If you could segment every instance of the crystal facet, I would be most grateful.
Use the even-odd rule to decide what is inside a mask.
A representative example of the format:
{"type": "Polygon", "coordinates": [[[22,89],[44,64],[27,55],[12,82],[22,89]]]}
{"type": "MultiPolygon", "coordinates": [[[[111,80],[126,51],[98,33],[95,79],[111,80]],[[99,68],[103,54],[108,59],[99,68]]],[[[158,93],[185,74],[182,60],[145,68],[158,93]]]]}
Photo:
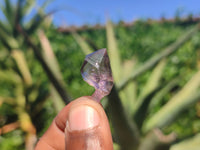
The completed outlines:
{"type": "Polygon", "coordinates": [[[99,50],[87,55],[81,68],[81,73],[83,78],[87,83],[95,88],[95,91],[92,97],[99,102],[105,96],[109,94],[113,86],[113,81],[109,58],[107,53],[106,49],[101,49],[99,50]]]}

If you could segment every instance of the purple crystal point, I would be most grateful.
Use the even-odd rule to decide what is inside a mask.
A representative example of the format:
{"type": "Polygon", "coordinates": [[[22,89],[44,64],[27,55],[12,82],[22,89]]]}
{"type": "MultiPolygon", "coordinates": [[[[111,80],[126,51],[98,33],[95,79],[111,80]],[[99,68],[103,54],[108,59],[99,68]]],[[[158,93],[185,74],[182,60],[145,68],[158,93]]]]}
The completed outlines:
{"type": "Polygon", "coordinates": [[[101,49],[99,50],[87,55],[81,68],[81,73],[83,78],[87,83],[95,88],[95,91],[92,96],[96,101],[100,102],[101,99],[105,96],[109,94],[113,86],[113,81],[109,58],[107,53],[106,49],[101,49]]]}

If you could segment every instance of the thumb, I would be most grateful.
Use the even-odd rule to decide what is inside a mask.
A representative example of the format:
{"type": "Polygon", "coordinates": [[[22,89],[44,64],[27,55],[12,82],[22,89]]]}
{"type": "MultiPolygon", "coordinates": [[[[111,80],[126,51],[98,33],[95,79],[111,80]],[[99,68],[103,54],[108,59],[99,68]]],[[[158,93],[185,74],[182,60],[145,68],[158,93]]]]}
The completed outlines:
{"type": "Polygon", "coordinates": [[[113,150],[112,138],[108,121],[107,117],[101,105],[95,101],[90,97],[82,97],[73,101],[64,108],[61,111],[56,117],[50,127],[47,131],[41,138],[36,147],[37,150],[44,149],[46,146],[46,149],[51,148],[58,150],[62,149],[69,150],[113,150]]]}
{"type": "Polygon", "coordinates": [[[105,113],[101,105],[98,103],[85,97],[82,97],[73,103],[70,108],[68,114],[67,118],[67,122],[65,132],[66,138],[65,136],[66,144],[66,150],[111,150],[113,149],[112,144],[112,140],[109,126],[107,118],[105,113]]]}

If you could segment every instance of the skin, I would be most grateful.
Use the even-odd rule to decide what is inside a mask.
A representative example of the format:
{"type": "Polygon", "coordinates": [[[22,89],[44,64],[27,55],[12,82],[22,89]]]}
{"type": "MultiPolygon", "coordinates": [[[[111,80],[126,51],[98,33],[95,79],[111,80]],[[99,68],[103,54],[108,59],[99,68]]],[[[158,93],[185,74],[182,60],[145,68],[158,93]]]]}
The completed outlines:
{"type": "MultiPolygon", "coordinates": [[[[46,132],[40,139],[37,144],[35,150],[92,150],[113,150],[113,145],[112,138],[108,121],[107,117],[102,106],[90,97],[81,97],[73,101],[63,108],[60,112],[55,118],[49,128],[46,132]],[[88,118],[84,119],[84,113],[81,113],[81,111],[75,111],[78,110],[84,110],[86,109],[92,110],[94,109],[96,113],[88,118]],[[76,117],[71,118],[72,114],[76,117]],[[74,122],[72,124],[72,118],[74,122]]],[[[87,111],[90,112],[92,111],[87,111]]]]}

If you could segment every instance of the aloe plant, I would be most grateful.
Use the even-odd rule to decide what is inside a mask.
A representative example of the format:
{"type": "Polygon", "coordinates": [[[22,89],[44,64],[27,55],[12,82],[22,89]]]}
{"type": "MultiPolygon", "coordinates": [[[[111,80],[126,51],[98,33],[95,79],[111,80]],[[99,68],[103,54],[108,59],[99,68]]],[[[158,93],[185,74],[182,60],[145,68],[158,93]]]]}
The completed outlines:
{"type": "MultiPolygon", "coordinates": [[[[177,138],[174,133],[166,135],[162,132],[163,128],[174,122],[181,113],[184,110],[195,104],[200,99],[199,88],[200,90],[199,77],[199,71],[195,74],[187,84],[174,95],[169,102],[162,107],[152,117],[148,117],[149,112],[173,87],[177,85],[179,80],[176,78],[164,86],[161,82],[164,70],[168,60],[168,57],[178,50],[181,46],[192,38],[199,30],[199,25],[196,26],[189,30],[173,43],[156,55],[140,65],[133,60],[127,60],[132,62],[128,69],[124,66],[127,64],[122,62],[117,45],[117,41],[114,32],[114,28],[109,20],[106,25],[107,41],[107,45],[109,56],[111,61],[111,65],[115,83],[115,85],[111,93],[108,97],[109,101],[108,108],[108,114],[110,119],[111,119],[114,130],[114,138],[121,148],[121,149],[134,150],[146,150],[169,149],[173,142],[175,142],[177,138]],[[137,94],[137,78],[141,75],[149,71],[151,69],[153,70],[139,95],[137,94]]],[[[90,45],[87,42],[83,43],[84,40],[77,34],[74,38],[80,46],[84,53],[90,45]]]]}
{"type": "MultiPolygon", "coordinates": [[[[48,1],[46,1],[41,8],[37,8],[38,11],[34,14],[32,18],[27,22],[25,18],[35,7],[35,1],[33,0],[28,1],[24,0],[20,0],[16,1],[16,7],[11,0],[3,0],[4,4],[1,2],[0,4],[1,10],[6,20],[0,20],[0,38],[2,42],[1,48],[3,47],[0,52],[2,55],[7,54],[7,62],[10,62],[4,64],[0,71],[1,81],[9,83],[13,87],[9,94],[1,97],[1,104],[3,108],[4,104],[9,105],[14,108],[13,111],[13,121],[16,122],[17,121],[19,126],[15,126],[15,128],[20,128],[25,134],[26,138],[25,145],[28,150],[34,149],[34,146],[37,139],[36,134],[36,129],[39,130],[41,125],[34,121],[39,119],[38,115],[44,110],[44,103],[49,97],[50,94],[44,82],[36,81],[32,78],[32,73],[29,67],[34,59],[28,60],[27,58],[30,54],[28,49],[30,49],[24,42],[24,38],[22,34],[20,28],[28,34],[28,38],[33,37],[36,33],[38,29],[42,27],[44,20],[47,16],[42,12],[48,1]]],[[[57,99],[58,102],[61,101],[60,105],[59,110],[64,106],[62,99],[57,99]]],[[[43,60],[48,57],[48,53],[45,53],[41,60],[44,62],[43,60]]],[[[53,68],[52,63],[48,69],[52,72],[58,72],[57,70],[49,69],[49,68],[53,68]]],[[[58,80],[60,79],[58,74],[54,74],[54,78],[58,80]]],[[[56,64],[55,60],[53,64],[56,64]]],[[[58,68],[56,65],[54,68],[58,68]]],[[[7,124],[6,120],[4,124],[7,124]]]]}
{"type": "MultiPolygon", "coordinates": [[[[185,148],[184,142],[189,147],[191,144],[193,148],[198,148],[198,145],[194,145],[195,141],[198,141],[198,134],[193,138],[188,141],[178,137],[173,132],[168,135],[165,134],[165,129],[177,119],[183,111],[194,105],[200,98],[199,89],[200,91],[200,74],[198,69],[187,81],[180,83],[183,79],[186,80],[184,75],[188,73],[183,71],[183,75],[169,80],[163,79],[163,75],[168,64],[170,56],[177,51],[199,31],[199,25],[193,27],[187,31],[159,53],[142,63],[138,60],[136,56],[131,59],[124,61],[119,51],[119,44],[115,34],[115,29],[109,20],[106,25],[106,33],[107,45],[103,46],[108,48],[108,53],[110,58],[115,84],[111,93],[107,98],[108,104],[105,108],[111,123],[111,128],[113,129],[114,145],[115,149],[136,150],[148,150],[167,149],[176,150],[185,148]],[[142,87],[138,79],[145,74],[149,75],[142,87]],[[159,103],[163,103],[157,111],[151,112],[159,103]],[[175,86],[179,87],[173,92],[175,86]],[[162,101],[167,98],[167,102],[162,101]],[[166,98],[165,95],[171,95],[166,98]]],[[[10,131],[9,127],[19,128],[25,133],[28,140],[26,142],[26,149],[32,149],[36,138],[36,131],[41,130],[41,124],[38,123],[41,115],[44,111],[44,105],[50,95],[54,98],[53,102],[57,112],[64,106],[64,101],[69,103],[69,96],[66,91],[63,78],[57,61],[45,31],[39,30],[46,17],[41,7],[30,22],[24,22],[24,18],[25,14],[29,14],[34,5],[34,0],[27,1],[23,0],[18,0],[15,8],[9,0],[4,0],[5,5],[1,5],[1,9],[7,21],[0,21],[0,32],[1,46],[0,57],[5,57],[5,64],[1,65],[0,76],[0,81],[6,82],[11,90],[6,95],[0,96],[0,107],[7,105],[13,108],[11,116],[14,118],[13,123],[8,123],[4,116],[2,120],[4,121],[3,126],[0,130],[4,134],[10,131]],[[33,52],[38,61],[51,82],[50,91],[46,85],[47,79],[41,82],[40,77],[35,79],[33,75],[34,74],[32,61],[35,62],[32,54],[33,52]]],[[[82,49],[84,54],[91,53],[94,46],[87,42],[77,33],[73,30],[72,35],[82,49]]],[[[120,35],[116,36],[120,39],[120,35]]],[[[46,2],[43,6],[45,8],[46,2]]]]}
{"type": "MultiPolygon", "coordinates": [[[[39,38],[42,45],[43,51],[43,57],[45,61],[49,67],[52,71],[54,75],[58,78],[59,82],[63,87],[65,83],[62,76],[58,62],[51,47],[50,43],[44,32],[45,31],[40,30],[38,33],[39,38]]],[[[51,96],[52,94],[54,104],[57,111],[58,112],[65,106],[64,102],[61,98],[59,94],[56,90],[52,84],[50,88],[51,92],[51,96]]]]}

